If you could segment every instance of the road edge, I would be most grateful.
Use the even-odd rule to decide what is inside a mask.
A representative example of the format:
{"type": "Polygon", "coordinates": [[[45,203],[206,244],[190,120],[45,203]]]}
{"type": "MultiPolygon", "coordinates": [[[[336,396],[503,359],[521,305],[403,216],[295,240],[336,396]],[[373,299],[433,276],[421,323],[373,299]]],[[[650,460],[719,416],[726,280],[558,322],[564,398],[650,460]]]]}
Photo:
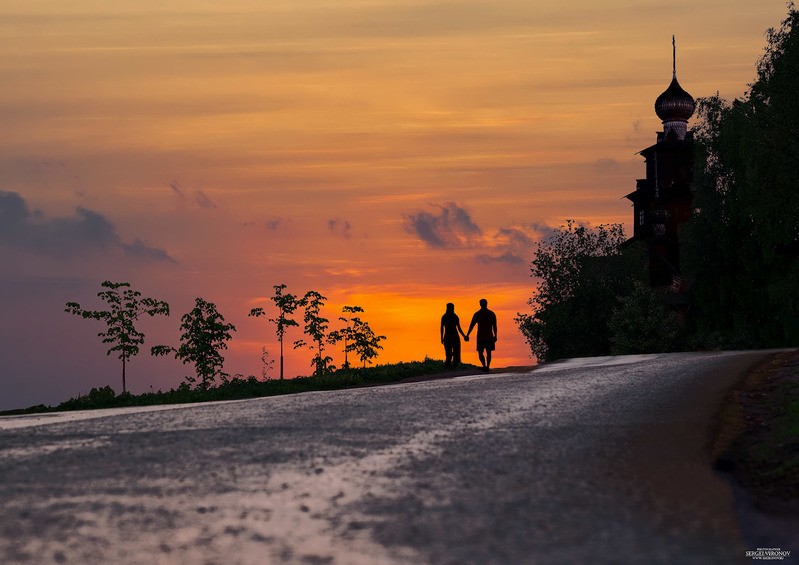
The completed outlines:
{"type": "MultiPolygon", "coordinates": [[[[728,391],[712,422],[710,452],[713,469],[730,484],[733,494],[733,508],[744,538],[750,549],[767,548],[779,548],[799,553],[799,475],[789,476],[781,475],[780,480],[789,480],[788,489],[775,496],[775,490],[785,485],[776,485],[762,466],[762,448],[765,443],[777,443],[772,425],[782,414],[775,411],[789,400],[784,397],[785,387],[780,385],[793,382],[794,399],[799,399],[799,350],[781,350],[755,366],[728,391]]],[[[787,451],[799,449],[799,438],[794,437],[790,445],[783,446],[787,451]]],[[[783,462],[775,451],[773,465],[783,462]]]]}

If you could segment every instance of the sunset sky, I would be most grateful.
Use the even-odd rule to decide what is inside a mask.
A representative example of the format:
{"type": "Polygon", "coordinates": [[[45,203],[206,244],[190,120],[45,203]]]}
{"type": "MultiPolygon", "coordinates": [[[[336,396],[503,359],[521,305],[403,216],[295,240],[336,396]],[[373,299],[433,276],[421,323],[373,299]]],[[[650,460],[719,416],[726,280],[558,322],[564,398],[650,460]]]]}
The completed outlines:
{"type": "MultiPolygon", "coordinates": [[[[465,326],[483,296],[500,319],[495,367],[534,363],[512,319],[525,308],[535,282],[528,275],[534,242],[570,218],[586,223],[630,222],[632,211],[624,197],[644,173],[639,150],[651,145],[660,126],[652,105],[671,80],[671,35],[676,34],[679,83],[694,96],[742,96],[765,44],[764,32],[787,14],[784,0],[574,0],[565,3],[534,0],[206,0],[176,1],[2,0],[0,18],[0,409],[54,403],[107,384],[121,392],[120,364],[95,337],[102,325],[63,313],[67,300],[99,308],[96,295],[103,280],[128,281],[145,295],[169,301],[173,316],[141,321],[149,345],[178,342],[179,320],[198,296],[213,302],[238,329],[227,356],[227,372],[261,375],[261,346],[277,355],[273,326],[245,315],[254,306],[268,307],[273,284],[285,283],[294,294],[314,289],[329,297],[326,315],[335,320],[343,304],[360,305],[374,330],[388,337],[378,363],[443,357],[437,327],[446,302],[452,301],[465,326]]],[[[133,393],[175,387],[191,369],[167,358],[152,359],[145,351],[129,365],[128,386],[133,393]]],[[[302,350],[287,357],[287,374],[309,374],[310,353],[302,350]]],[[[470,343],[464,345],[464,361],[478,363],[470,343]]]]}

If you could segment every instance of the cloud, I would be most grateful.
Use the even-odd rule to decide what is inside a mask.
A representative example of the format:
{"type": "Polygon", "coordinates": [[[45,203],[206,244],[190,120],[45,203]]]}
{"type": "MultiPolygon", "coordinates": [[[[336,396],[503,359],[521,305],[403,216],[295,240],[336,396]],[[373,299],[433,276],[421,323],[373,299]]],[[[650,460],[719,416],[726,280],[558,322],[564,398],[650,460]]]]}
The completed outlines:
{"type": "MultiPolygon", "coordinates": [[[[216,204],[201,190],[195,190],[193,193],[194,202],[203,209],[211,209],[216,208],[216,204]]],[[[187,192],[180,187],[177,181],[171,181],[169,186],[173,193],[177,195],[181,200],[185,200],[187,192]]]]}
{"type": "Polygon", "coordinates": [[[272,231],[276,231],[280,226],[286,223],[286,219],[279,217],[272,217],[265,221],[264,224],[267,229],[272,231]]]}
{"type": "Polygon", "coordinates": [[[158,261],[165,261],[173,263],[177,263],[174,259],[168,255],[166,251],[162,249],[150,247],[143,243],[140,239],[136,238],[132,244],[128,244],[122,243],[121,246],[126,255],[133,257],[149,260],[158,261]]]}
{"type": "Polygon", "coordinates": [[[182,198],[184,197],[184,195],[182,191],[179,187],[177,183],[178,182],[172,181],[174,182],[169,183],[169,186],[173,192],[182,198]]]}
{"type": "Polygon", "coordinates": [[[328,220],[327,225],[328,229],[332,234],[340,236],[349,239],[351,236],[351,225],[349,221],[343,220],[339,218],[328,220]]]}
{"type": "Polygon", "coordinates": [[[505,253],[498,255],[481,254],[476,256],[475,260],[480,263],[488,264],[493,263],[504,263],[514,265],[522,264],[525,263],[525,259],[518,255],[506,251],[505,253]]]}
{"type": "Polygon", "coordinates": [[[491,235],[485,238],[483,244],[489,251],[475,256],[476,261],[483,264],[498,263],[512,265],[527,264],[531,259],[536,242],[546,239],[554,234],[555,230],[547,225],[536,223],[500,228],[491,235]]]}
{"type": "Polygon", "coordinates": [[[620,168],[620,164],[617,160],[610,158],[600,158],[594,162],[594,168],[600,172],[617,172],[620,168]]]}
{"type": "Polygon", "coordinates": [[[534,238],[529,235],[523,229],[516,227],[509,228],[501,228],[497,233],[497,237],[504,239],[507,246],[516,249],[527,249],[531,248],[534,242],[534,238]]]}
{"type": "Polygon", "coordinates": [[[135,239],[133,243],[124,243],[113,225],[103,214],[78,206],[74,217],[45,218],[39,211],[31,211],[22,196],[14,192],[0,191],[0,244],[6,244],[26,251],[44,255],[66,258],[74,257],[97,251],[120,251],[126,255],[147,260],[176,262],[164,250],[148,246],[139,239],[135,239]]]}
{"type": "Polygon", "coordinates": [[[198,190],[195,193],[195,201],[201,208],[208,209],[216,208],[216,206],[204,192],[198,190]]]}
{"type": "Polygon", "coordinates": [[[422,211],[404,216],[406,230],[415,235],[430,247],[437,248],[459,248],[472,247],[483,232],[472,219],[468,212],[452,201],[442,206],[435,206],[439,208],[438,214],[422,211]]]}

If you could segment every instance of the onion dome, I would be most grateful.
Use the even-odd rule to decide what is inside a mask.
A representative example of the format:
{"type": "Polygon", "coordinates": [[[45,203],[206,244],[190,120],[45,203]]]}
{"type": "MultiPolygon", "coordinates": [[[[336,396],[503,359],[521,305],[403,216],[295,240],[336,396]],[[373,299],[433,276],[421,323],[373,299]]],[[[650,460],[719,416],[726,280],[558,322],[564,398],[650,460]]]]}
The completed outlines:
{"type": "Polygon", "coordinates": [[[656,99],[655,106],[655,111],[659,118],[663,121],[664,125],[668,122],[686,122],[693,114],[696,106],[695,99],[681,87],[675,75],[667,89],[656,99]]]}
{"type": "Polygon", "coordinates": [[[655,100],[655,110],[657,115],[662,121],[664,127],[663,138],[672,132],[681,140],[685,139],[687,132],[687,121],[694,113],[696,106],[694,98],[682,88],[677,80],[676,73],[676,43],[673,35],[672,39],[673,51],[673,77],[669,87],[655,100]]]}

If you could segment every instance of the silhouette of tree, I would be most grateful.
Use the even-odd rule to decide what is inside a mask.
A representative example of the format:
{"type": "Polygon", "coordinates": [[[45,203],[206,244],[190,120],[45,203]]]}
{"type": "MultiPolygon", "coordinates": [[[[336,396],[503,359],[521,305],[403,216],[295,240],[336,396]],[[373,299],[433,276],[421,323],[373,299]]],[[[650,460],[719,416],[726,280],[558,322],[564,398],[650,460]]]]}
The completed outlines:
{"type": "Polygon", "coordinates": [[[183,332],[180,339],[181,345],[176,349],[169,346],[159,345],[152,348],[152,354],[156,356],[167,355],[172,353],[185,364],[191,363],[195,366],[196,376],[187,376],[186,380],[190,383],[198,382],[198,388],[205,391],[211,386],[217,376],[228,376],[221,371],[224,364],[224,358],[220,351],[228,349],[227,342],[232,338],[230,331],[237,331],[233,324],[225,323],[224,318],[218,311],[215,305],[198,297],[195,301],[195,307],[181,318],[182,322],[180,328],[183,332]]]}
{"type": "Polygon", "coordinates": [[[790,346],[799,344],[799,233],[799,66],[799,11],[790,3],[787,16],[779,27],[768,31],[765,51],[757,66],[757,78],[745,96],[730,103],[717,95],[699,100],[700,123],[695,135],[698,147],[695,174],[695,215],[685,227],[685,269],[696,282],[692,312],[701,345],[728,347],[790,346]]]}
{"type": "Polygon", "coordinates": [[[169,315],[169,304],[152,298],[141,297],[141,293],[130,288],[130,283],[105,281],[100,286],[106,289],[96,295],[109,306],[108,310],[84,310],[78,302],[70,302],[66,304],[65,312],[87,318],[104,321],[107,326],[106,331],[96,334],[102,338],[102,343],[112,344],[106,353],[118,352],[122,363],[122,391],[126,394],[126,365],[129,359],[139,354],[139,347],[144,343],[145,335],[134,326],[140,315],[154,316],[159,315],[169,315]]]}
{"type": "Polygon", "coordinates": [[[611,352],[615,355],[664,352],[674,350],[677,346],[681,331],[681,326],[675,312],[665,304],[663,296],[642,282],[636,282],[630,295],[618,297],[618,305],[613,311],[609,321],[611,352]]]}
{"type": "Polygon", "coordinates": [[[376,335],[367,322],[354,314],[365,312],[360,306],[344,306],[341,311],[350,316],[338,318],[346,324],[344,328],[331,332],[327,342],[333,344],[343,341],[345,360],[342,368],[349,368],[348,353],[355,352],[363,363],[364,367],[374,358],[378,356],[377,350],[383,348],[380,342],[386,339],[386,336],[376,335]]]}
{"type": "MultiPolygon", "coordinates": [[[[284,284],[274,285],[275,293],[271,298],[277,307],[279,314],[277,318],[271,318],[268,320],[276,325],[276,334],[279,342],[280,350],[280,380],[284,380],[284,369],[283,340],[287,327],[298,326],[296,321],[289,317],[302,305],[295,295],[283,291],[288,287],[284,284]]],[[[260,317],[266,315],[262,308],[253,308],[248,315],[255,317],[260,317]]]]}
{"type": "MultiPolygon", "coordinates": [[[[312,341],[316,347],[311,364],[314,368],[314,374],[318,376],[326,374],[335,369],[331,364],[332,358],[326,355],[324,345],[327,340],[327,332],[329,325],[329,320],[321,315],[321,309],[324,305],[326,297],[315,291],[308,291],[298,303],[304,310],[304,332],[312,341]]],[[[305,340],[296,340],[293,348],[312,347],[305,340]]]]}
{"type": "Polygon", "coordinates": [[[275,363],[274,359],[270,359],[269,353],[265,346],[261,348],[261,352],[262,350],[261,361],[262,364],[261,369],[261,375],[263,380],[267,380],[271,379],[271,372],[273,369],[275,363]]]}
{"type": "Polygon", "coordinates": [[[556,229],[554,235],[537,244],[531,266],[531,273],[538,281],[534,294],[529,303],[533,310],[532,314],[519,314],[515,319],[538,361],[548,361],[560,358],[609,354],[610,350],[610,335],[609,322],[613,311],[618,305],[618,297],[628,295],[634,282],[643,276],[643,261],[636,247],[622,254],[619,246],[625,240],[622,226],[618,224],[601,225],[595,228],[589,228],[568,220],[566,225],[556,229]]]}

